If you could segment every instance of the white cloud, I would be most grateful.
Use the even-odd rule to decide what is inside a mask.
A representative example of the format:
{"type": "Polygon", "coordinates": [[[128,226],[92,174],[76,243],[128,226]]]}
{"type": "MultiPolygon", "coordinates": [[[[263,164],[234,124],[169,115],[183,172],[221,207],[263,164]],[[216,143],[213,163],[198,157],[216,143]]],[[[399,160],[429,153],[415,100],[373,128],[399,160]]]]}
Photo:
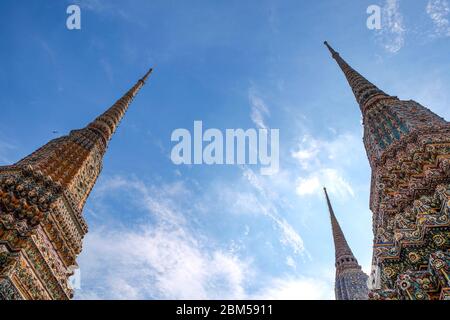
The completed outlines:
{"type": "Polygon", "coordinates": [[[280,202],[279,195],[271,187],[266,185],[263,177],[255,174],[251,169],[244,167],[243,170],[243,175],[248,181],[259,193],[259,197],[256,203],[258,205],[256,210],[262,214],[270,218],[274,222],[277,229],[281,231],[281,237],[280,241],[285,245],[290,246],[296,254],[307,253],[304,244],[303,240],[299,234],[295,230],[285,219],[280,216],[276,203],[280,202]]]}
{"type": "Polygon", "coordinates": [[[255,89],[251,88],[248,94],[249,100],[251,107],[251,112],[250,116],[252,121],[258,128],[267,129],[267,127],[265,123],[264,117],[270,115],[269,110],[269,109],[263,99],[256,94],[255,89]]]}
{"type": "Polygon", "coordinates": [[[294,269],[296,269],[296,264],[293,258],[291,257],[293,256],[287,256],[286,260],[286,264],[290,267],[294,269]]]}
{"type": "Polygon", "coordinates": [[[354,135],[346,133],[335,135],[333,139],[325,140],[315,138],[310,135],[305,135],[300,141],[297,147],[291,152],[291,156],[297,161],[304,173],[296,179],[295,186],[296,193],[301,196],[307,196],[321,193],[324,186],[328,188],[330,192],[342,197],[350,196],[354,196],[354,192],[349,182],[345,177],[347,168],[353,168],[355,159],[358,159],[357,155],[362,152],[361,140],[354,135]]]}
{"type": "MultiPolygon", "coordinates": [[[[250,292],[247,286],[247,280],[254,278],[255,272],[250,264],[243,261],[229,253],[216,250],[207,253],[198,241],[181,231],[167,230],[163,228],[147,228],[137,232],[122,230],[97,230],[87,235],[85,250],[89,253],[83,257],[81,273],[81,289],[76,292],[76,299],[298,299],[302,300],[333,299],[332,281],[327,276],[312,278],[300,276],[276,277],[272,278],[255,293],[250,292]]],[[[288,257],[286,262],[295,269],[295,263],[292,257],[288,257]]]]}
{"type": "MultiPolygon", "coordinates": [[[[192,199],[192,195],[183,183],[179,182],[157,186],[148,185],[137,179],[129,179],[117,176],[102,181],[95,190],[92,199],[96,202],[102,202],[103,197],[112,197],[119,192],[122,197],[131,197],[130,210],[138,209],[147,211],[152,219],[143,218],[137,226],[121,226],[116,222],[109,224],[103,215],[102,224],[93,228],[87,235],[84,243],[85,247],[79,260],[81,271],[81,288],[76,291],[76,299],[281,299],[327,299],[333,296],[327,273],[316,278],[309,278],[298,275],[269,278],[264,284],[260,284],[254,290],[254,280],[261,276],[254,267],[252,257],[247,257],[245,261],[237,255],[238,250],[217,248],[211,241],[194,230],[182,216],[189,208],[184,207],[184,199],[192,199]]],[[[305,251],[302,239],[288,223],[278,215],[276,208],[261,202],[278,195],[267,193],[265,181],[250,171],[246,175],[264,196],[255,203],[264,214],[270,217],[281,232],[281,241],[293,248],[294,253],[301,253],[305,251]]],[[[293,256],[286,256],[286,264],[296,270],[296,264],[293,256]]],[[[247,224],[245,228],[245,235],[249,236],[250,228],[247,224]]],[[[237,242],[233,247],[243,245],[237,242]]]]}
{"type": "MultiPolygon", "coordinates": [[[[302,237],[299,234],[286,219],[281,216],[277,207],[277,203],[281,201],[273,190],[268,190],[261,178],[254,173],[251,169],[246,168],[243,173],[244,177],[257,192],[257,193],[237,189],[235,185],[231,188],[221,188],[220,192],[221,198],[221,202],[226,203],[232,213],[237,214],[248,214],[261,215],[269,218],[278,232],[280,232],[280,243],[292,249],[294,254],[301,254],[306,253],[306,251],[302,237]]],[[[249,230],[247,227],[245,233],[248,234],[249,230]]]]}
{"type": "Polygon", "coordinates": [[[277,279],[273,279],[267,287],[261,293],[256,295],[254,299],[271,300],[334,300],[334,294],[332,281],[327,281],[321,278],[297,277],[293,278],[277,279]]]}
{"type": "Polygon", "coordinates": [[[290,246],[293,250],[295,254],[301,254],[306,252],[307,254],[304,244],[303,240],[296,230],[284,219],[274,215],[269,216],[274,220],[276,224],[280,229],[282,233],[282,236],[280,240],[283,244],[290,246]]]}
{"type": "Polygon", "coordinates": [[[300,177],[297,181],[296,190],[297,194],[301,196],[316,194],[322,193],[322,188],[326,187],[329,192],[337,195],[341,197],[345,197],[349,195],[354,197],[354,192],[350,184],[346,179],[342,177],[341,173],[335,169],[325,168],[310,174],[307,178],[300,177]]]}
{"type": "Polygon", "coordinates": [[[224,203],[229,203],[230,208],[230,212],[234,214],[259,214],[261,205],[256,195],[252,192],[244,191],[240,190],[236,190],[236,188],[232,188],[222,187],[220,191],[219,190],[221,199],[224,203]]]}
{"type": "Polygon", "coordinates": [[[405,41],[405,36],[406,30],[403,21],[403,17],[399,9],[399,0],[386,0],[385,4],[382,9],[382,25],[381,29],[377,32],[378,40],[382,45],[385,50],[391,53],[395,53],[399,51],[403,46],[405,41]]]}
{"type": "Polygon", "coordinates": [[[152,219],[133,228],[118,227],[117,224],[104,224],[90,232],[86,237],[84,250],[80,260],[81,272],[81,290],[77,291],[77,298],[143,299],[147,298],[172,299],[200,299],[231,298],[238,299],[244,297],[244,283],[250,274],[247,263],[241,260],[231,252],[209,246],[208,241],[196,232],[191,231],[184,214],[183,199],[190,198],[191,194],[182,182],[178,182],[157,186],[147,185],[139,180],[117,176],[103,181],[94,192],[94,200],[100,203],[104,196],[118,193],[126,197],[132,197],[133,201],[130,205],[148,212],[152,219]]]}
{"type": "Polygon", "coordinates": [[[444,36],[445,37],[450,36],[450,25],[448,16],[450,12],[450,8],[449,4],[447,0],[429,0],[426,9],[427,13],[434,23],[435,29],[434,33],[432,35],[436,37],[440,37],[444,36]]]}
{"type": "Polygon", "coordinates": [[[85,241],[85,253],[81,261],[81,289],[77,293],[77,298],[86,298],[95,297],[94,293],[102,298],[117,299],[146,299],[150,298],[163,299],[226,299],[230,298],[239,299],[244,297],[244,289],[245,275],[249,274],[247,264],[228,252],[206,249],[198,239],[184,229],[164,226],[147,226],[138,231],[120,230],[111,228],[107,233],[103,230],[97,230],[88,234],[85,241]],[[95,287],[86,285],[94,283],[95,287]]]}
{"type": "Polygon", "coordinates": [[[142,181],[138,179],[127,179],[121,176],[115,176],[111,178],[103,180],[101,184],[96,188],[92,197],[95,199],[101,198],[110,192],[120,190],[130,195],[134,201],[134,205],[145,209],[155,217],[160,223],[176,225],[181,225],[185,223],[184,215],[179,212],[178,198],[185,198],[192,193],[181,181],[169,184],[164,184],[160,186],[151,185],[147,185],[142,181]]]}
{"type": "Polygon", "coordinates": [[[350,133],[344,133],[342,134],[334,134],[332,138],[327,140],[315,138],[309,134],[304,135],[301,139],[296,148],[291,151],[291,156],[298,161],[302,169],[309,170],[322,166],[324,163],[329,162],[339,166],[351,166],[354,158],[349,156],[357,153],[361,153],[361,143],[362,139],[350,133]]]}
{"type": "Polygon", "coordinates": [[[318,192],[317,191],[321,188],[321,184],[320,180],[318,176],[309,176],[311,177],[304,178],[300,177],[297,182],[296,191],[300,196],[313,194],[318,192]]]}
{"type": "Polygon", "coordinates": [[[301,147],[291,153],[292,157],[296,159],[299,163],[303,169],[307,169],[311,167],[312,164],[316,163],[318,154],[319,154],[321,148],[320,144],[318,140],[312,138],[311,136],[305,135],[302,139],[301,143],[301,147]]]}

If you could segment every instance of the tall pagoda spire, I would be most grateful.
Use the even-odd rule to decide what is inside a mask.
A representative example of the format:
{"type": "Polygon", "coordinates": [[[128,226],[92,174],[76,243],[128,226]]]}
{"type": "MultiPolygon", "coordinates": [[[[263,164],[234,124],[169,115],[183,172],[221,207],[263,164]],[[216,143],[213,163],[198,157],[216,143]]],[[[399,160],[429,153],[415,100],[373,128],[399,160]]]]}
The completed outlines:
{"type": "Polygon", "coordinates": [[[347,64],[329,44],[324,42],[346,77],[360,107],[363,117],[364,135],[363,140],[372,171],[371,182],[370,208],[373,213],[374,248],[370,298],[377,299],[450,299],[450,283],[448,276],[450,269],[450,243],[449,239],[450,229],[450,124],[444,119],[413,100],[402,100],[384,93],[347,64]],[[430,283],[425,288],[422,283],[430,283]]]}
{"type": "Polygon", "coordinates": [[[332,230],[335,247],[335,261],[336,271],[335,290],[336,300],[366,300],[368,297],[368,290],[367,283],[368,277],[361,269],[348,244],[341,228],[334,213],[326,188],[324,190],[331,220],[332,230]]]}
{"type": "Polygon", "coordinates": [[[110,108],[88,125],[88,129],[97,130],[101,134],[105,141],[109,141],[117,128],[118,125],[128,108],[132,100],[139,91],[153,70],[151,67],[146,74],[120,99],[110,108]]]}
{"type": "Polygon", "coordinates": [[[390,97],[365,78],[355,70],[342,58],[338,52],[337,52],[325,41],[324,43],[329,50],[333,57],[336,61],[346,77],[348,82],[363,113],[365,112],[365,106],[376,99],[385,98],[390,97]]]}
{"type": "Polygon", "coordinates": [[[0,299],[67,299],[72,297],[73,292],[67,281],[76,267],[76,258],[82,249],[82,240],[88,229],[82,214],[83,207],[102,169],[103,158],[109,142],[133,99],[145,83],[152,71],[151,68],[141,79],[105,112],[82,129],[71,131],[68,135],[52,140],[28,156],[13,165],[0,167],[0,299]]]}
{"type": "Polygon", "coordinates": [[[383,156],[384,152],[397,142],[403,136],[418,128],[424,128],[424,126],[430,128],[437,124],[444,125],[446,121],[414,101],[400,101],[397,97],[386,94],[376,86],[369,81],[354,69],[325,41],[324,43],[330,52],[344,74],[354,94],[362,113],[365,131],[364,136],[364,141],[367,153],[372,169],[385,159],[383,156]]]}
{"type": "Polygon", "coordinates": [[[331,221],[333,237],[335,246],[335,252],[336,262],[343,257],[349,256],[354,258],[353,254],[348,244],[341,228],[334,213],[328,194],[326,188],[324,188],[324,191],[329,211],[331,221]]]}

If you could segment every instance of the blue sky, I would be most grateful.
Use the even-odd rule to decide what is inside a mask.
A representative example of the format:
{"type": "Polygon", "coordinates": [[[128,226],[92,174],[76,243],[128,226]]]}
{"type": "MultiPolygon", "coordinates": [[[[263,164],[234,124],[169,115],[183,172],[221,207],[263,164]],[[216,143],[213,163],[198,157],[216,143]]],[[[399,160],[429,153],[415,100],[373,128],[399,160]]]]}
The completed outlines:
{"type": "Polygon", "coordinates": [[[450,65],[449,60],[450,13],[448,0],[258,1],[196,1],[194,5],[181,1],[42,1],[5,1],[1,2],[0,45],[0,165],[15,162],[51,139],[85,125],[119,98],[152,65],[156,70],[135,100],[112,141],[104,162],[104,169],[84,211],[90,229],[80,258],[81,284],[76,293],[77,299],[282,298],[305,299],[333,299],[334,253],[329,218],[321,188],[326,185],[342,227],[355,254],[367,273],[370,266],[372,237],[370,212],[368,208],[370,170],[362,142],[361,114],[345,79],[323,44],[327,39],[352,66],[385,91],[402,99],[414,99],[449,120],[450,65]],[[258,166],[176,166],[170,161],[171,132],[179,127],[192,130],[194,120],[202,120],[205,128],[257,128],[262,125],[280,129],[280,171],[272,176],[260,176],[258,166]],[[377,31],[366,28],[366,8],[373,3],[382,7],[382,29],[377,31]],[[67,30],[66,25],[66,7],[74,2],[81,7],[81,30],[67,30]]]}

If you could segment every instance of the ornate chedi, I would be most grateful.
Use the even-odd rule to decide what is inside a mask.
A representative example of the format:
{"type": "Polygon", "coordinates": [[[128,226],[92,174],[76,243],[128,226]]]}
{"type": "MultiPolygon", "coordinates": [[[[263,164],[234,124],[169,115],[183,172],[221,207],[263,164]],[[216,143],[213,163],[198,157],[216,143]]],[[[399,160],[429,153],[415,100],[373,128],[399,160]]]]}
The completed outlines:
{"type": "Polygon", "coordinates": [[[352,68],[325,42],[332,55],[344,73],[351,87],[362,112],[364,129],[364,143],[372,171],[370,205],[373,215],[374,247],[370,299],[450,299],[450,209],[450,124],[443,119],[415,101],[404,101],[383,92],[352,68]]]}
{"type": "Polygon", "coordinates": [[[335,292],[336,300],[368,300],[368,277],[362,270],[351,250],[348,244],[334,213],[332,206],[327,193],[326,188],[324,188],[325,195],[330,215],[335,249],[335,265],[336,269],[335,292]]]}
{"type": "Polygon", "coordinates": [[[109,109],[83,129],[70,131],[69,135],[54,139],[30,155],[13,165],[0,167],[0,299],[70,299],[74,294],[68,283],[68,278],[72,275],[76,265],[76,258],[82,249],[82,240],[88,229],[82,214],[83,207],[102,169],[102,159],[111,138],[133,99],[144,84],[153,69],[150,69],[132,88],[109,109]]]}

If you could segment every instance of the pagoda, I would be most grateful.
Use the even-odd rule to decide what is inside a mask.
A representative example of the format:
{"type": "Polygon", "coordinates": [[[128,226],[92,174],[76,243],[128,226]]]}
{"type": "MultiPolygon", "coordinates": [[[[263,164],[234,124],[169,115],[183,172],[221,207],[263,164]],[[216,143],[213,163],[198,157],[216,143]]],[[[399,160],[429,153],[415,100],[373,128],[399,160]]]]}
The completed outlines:
{"type": "Polygon", "coordinates": [[[336,217],[329,198],[326,188],[324,190],[330,216],[335,249],[335,265],[336,269],[335,286],[335,294],[336,300],[368,300],[368,276],[363,272],[347,242],[343,232],[336,217]]]}
{"type": "Polygon", "coordinates": [[[369,298],[374,299],[425,300],[432,299],[450,299],[450,124],[444,119],[413,100],[401,100],[394,96],[388,95],[366,79],[349,65],[329,44],[324,42],[344,74],[353,92],[362,114],[364,133],[363,139],[371,169],[370,208],[373,214],[373,256],[369,298]]]}
{"type": "Polygon", "coordinates": [[[73,291],[68,280],[77,266],[76,259],[82,249],[82,240],[88,229],[82,213],[87,199],[102,169],[102,161],[110,140],[133,99],[144,84],[153,69],[150,69],[132,88],[106,111],[82,129],[71,131],[68,135],[56,138],[15,164],[0,167],[0,300],[65,300],[73,297],[73,291]]]}

